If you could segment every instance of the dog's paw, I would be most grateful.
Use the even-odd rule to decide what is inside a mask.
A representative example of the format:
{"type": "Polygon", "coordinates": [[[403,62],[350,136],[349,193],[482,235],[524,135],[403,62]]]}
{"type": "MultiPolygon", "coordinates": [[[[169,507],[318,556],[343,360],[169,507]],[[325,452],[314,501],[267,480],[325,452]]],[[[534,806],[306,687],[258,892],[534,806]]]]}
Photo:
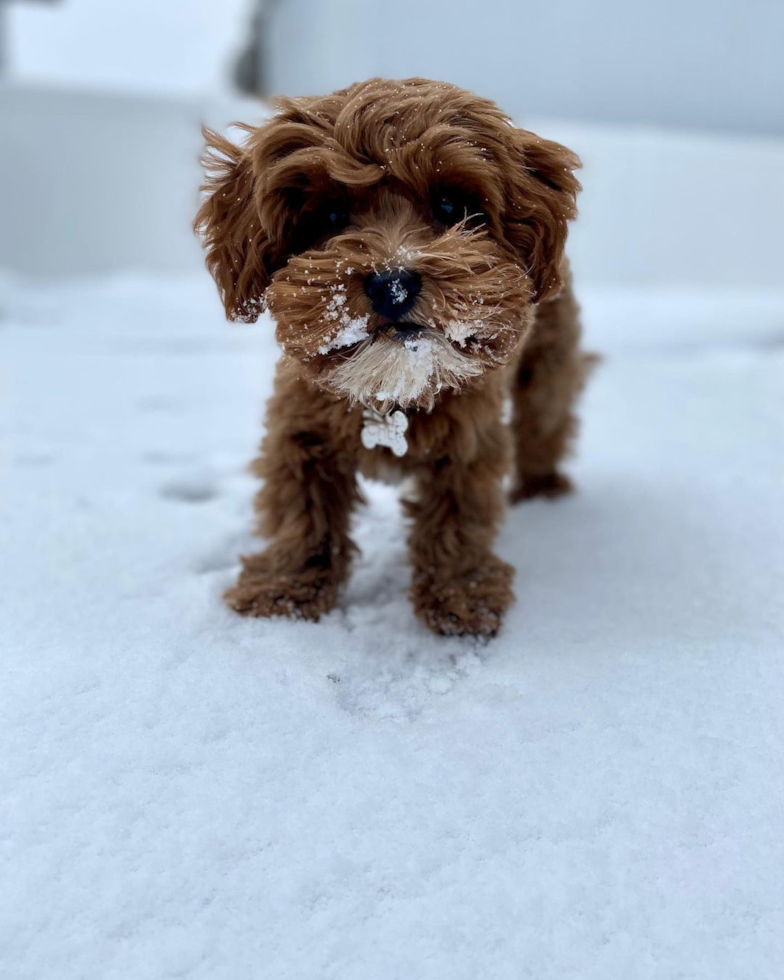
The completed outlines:
{"type": "Polygon", "coordinates": [[[240,575],[237,584],[224,593],[224,598],[229,607],[241,615],[266,618],[279,616],[316,621],[324,614],[333,608],[337,599],[337,587],[333,578],[326,576],[315,578],[310,575],[301,577],[246,570],[240,575]]]}
{"type": "Polygon", "coordinates": [[[513,568],[491,554],[478,568],[454,577],[436,577],[428,573],[415,573],[412,594],[415,610],[432,631],[442,635],[453,636],[463,635],[490,638],[498,634],[504,612],[514,599],[511,587],[513,568]]]}
{"type": "Polygon", "coordinates": [[[552,499],[571,493],[574,489],[573,483],[568,477],[561,473],[554,471],[549,473],[536,475],[530,474],[520,477],[509,494],[510,503],[514,503],[540,496],[552,499]]]}

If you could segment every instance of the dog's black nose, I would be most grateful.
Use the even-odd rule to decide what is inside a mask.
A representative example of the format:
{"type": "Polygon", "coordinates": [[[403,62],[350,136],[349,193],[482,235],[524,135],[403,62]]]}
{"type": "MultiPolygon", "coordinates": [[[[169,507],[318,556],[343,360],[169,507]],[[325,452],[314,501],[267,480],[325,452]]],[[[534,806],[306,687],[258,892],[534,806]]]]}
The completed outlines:
{"type": "Polygon", "coordinates": [[[398,320],[411,310],[422,287],[421,278],[418,273],[403,269],[397,269],[374,274],[367,279],[365,288],[374,312],[391,320],[398,320]]]}

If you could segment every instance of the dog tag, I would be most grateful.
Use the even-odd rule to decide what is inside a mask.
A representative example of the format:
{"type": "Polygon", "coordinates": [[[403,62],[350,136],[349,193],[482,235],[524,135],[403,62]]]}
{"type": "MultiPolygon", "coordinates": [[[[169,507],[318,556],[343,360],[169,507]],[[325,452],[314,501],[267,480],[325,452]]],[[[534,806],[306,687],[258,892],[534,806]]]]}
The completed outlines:
{"type": "Polygon", "coordinates": [[[407,440],[405,435],[409,422],[405,413],[399,410],[383,415],[371,409],[364,409],[363,414],[363,426],[361,434],[361,440],[364,447],[370,450],[378,446],[389,448],[398,457],[405,456],[407,449],[407,440]]]}

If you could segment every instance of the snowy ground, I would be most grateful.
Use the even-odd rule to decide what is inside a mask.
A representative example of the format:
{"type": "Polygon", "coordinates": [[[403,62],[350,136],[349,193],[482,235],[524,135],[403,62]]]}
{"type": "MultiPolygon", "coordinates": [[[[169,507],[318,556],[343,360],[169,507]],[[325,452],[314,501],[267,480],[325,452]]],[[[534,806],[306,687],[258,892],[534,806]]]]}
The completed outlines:
{"type": "Polygon", "coordinates": [[[3,679],[0,695],[1,976],[10,980],[146,978],[341,980],[565,980],[773,980],[784,975],[784,658],[782,491],[784,487],[784,295],[623,293],[585,295],[589,335],[607,358],[586,399],[575,498],[512,510],[499,549],[516,566],[518,600],[499,639],[487,646],[432,637],[416,622],[404,597],[408,577],[395,493],[373,485],[356,530],[364,552],[341,608],[319,625],[242,620],[219,601],[248,538],[254,484],[244,469],[257,441],[275,354],[269,327],[226,327],[206,275],[193,282],[133,279],[43,289],[10,285],[2,302],[2,475],[0,603],[3,679]]]}

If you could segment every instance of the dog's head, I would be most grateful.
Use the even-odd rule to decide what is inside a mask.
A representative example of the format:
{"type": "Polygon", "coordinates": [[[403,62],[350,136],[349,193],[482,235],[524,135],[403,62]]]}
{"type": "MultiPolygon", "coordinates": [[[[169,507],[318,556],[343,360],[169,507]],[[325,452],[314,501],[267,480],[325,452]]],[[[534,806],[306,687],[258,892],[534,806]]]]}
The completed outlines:
{"type": "Polygon", "coordinates": [[[461,387],[507,361],[527,330],[530,306],[558,291],[568,219],[575,217],[577,157],[564,147],[514,127],[496,105],[451,85],[416,79],[397,82],[374,79],[324,97],[280,100],[276,116],[258,128],[245,127],[249,136],[241,148],[209,131],[206,194],[196,219],[208,252],[207,260],[230,318],[253,322],[266,304],[276,321],[278,343],[316,383],[374,408],[414,405],[430,408],[439,389],[461,387]]]}

